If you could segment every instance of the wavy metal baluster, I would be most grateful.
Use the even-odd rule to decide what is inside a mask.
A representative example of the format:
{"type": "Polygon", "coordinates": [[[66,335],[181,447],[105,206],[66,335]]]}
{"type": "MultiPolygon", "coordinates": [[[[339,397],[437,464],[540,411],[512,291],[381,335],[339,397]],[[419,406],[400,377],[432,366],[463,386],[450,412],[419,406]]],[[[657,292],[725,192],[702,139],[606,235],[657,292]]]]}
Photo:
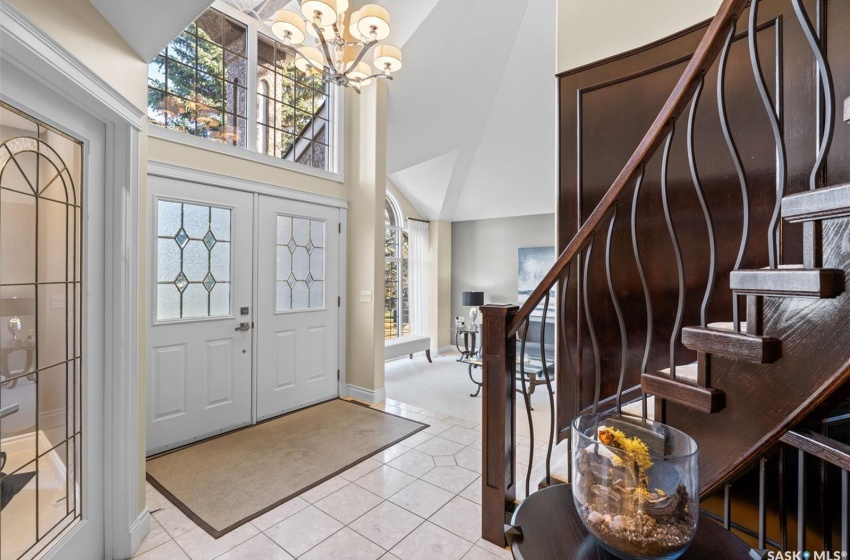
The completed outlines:
{"type": "MultiPolygon", "coordinates": [[[[576,387],[575,367],[573,365],[570,349],[568,343],[566,324],[566,319],[567,299],[571,267],[569,265],[564,272],[564,277],[561,281],[561,296],[559,308],[559,313],[560,329],[565,356],[561,363],[569,364],[570,372],[560,372],[558,380],[559,384],[568,383],[572,386],[573,400],[573,413],[578,413],[578,391],[576,387]]],[[[567,460],[568,480],[572,481],[572,460],[567,460]]],[[[567,449],[571,449],[571,429],[567,428],[567,449]]]]}
{"type": "Polygon", "coordinates": [[[523,322],[521,340],[519,361],[520,379],[522,387],[522,391],[529,427],[529,434],[531,442],[530,446],[528,467],[526,478],[526,496],[530,495],[530,481],[533,462],[534,448],[534,430],[531,412],[532,408],[531,405],[529,392],[526,384],[525,367],[525,349],[530,319],[530,317],[523,322]]]}
{"type": "Polygon", "coordinates": [[[716,240],[713,221],[709,208],[705,199],[704,192],[700,181],[694,146],[695,124],[696,113],[704,85],[704,77],[701,77],[693,98],[688,120],[687,143],[689,165],[693,184],[704,215],[709,241],[709,269],[706,288],[701,307],[700,314],[702,327],[707,326],[707,309],[716,280],[716,240]]]}
{"type": "Polygon", "coordinates": [[[775,107],[768,91],[761,64],[757,44],[757,18],[759,5],[761,0],[752,0],[750,10],[748,38],[751,64],[757,87],[765,109],[770,118],[769,118],[776,145],[776,200],[768,231],[769,255],[769,266],[774,269],[778,267],[779,253],[779,242],[778,231],[781,213],[781,203],[785,193],[787,177],[787,161],[781,117],[781,108],[778,100],[775,107]]]}
{"type": "MultiPolygon", "coordinates": [[[[548,307],[551,293],[547,292],[544,299],[541,323],[540,341],[542,368],[545,381],[548,393],[550,409],[550,428],[547,449],[547,454],[545,463],[546,481],[547,486],[551,485],[551,476],[550,467],[555,427],[555,409],[554,396],[549,375],[549,370],[546,359],[545,346],[545,337],[546,323],[548,312],[548,307]]],[[[532,468],[530,462],[529,467],[529,474],[532,468]]]]}
{"type": "MultiPolygon", "coordinates": [[[[640,254],[637,239],[637,205],[641,187],[645,174],[645,165],[641,170],[636,182],[633,198],[631,212],[631,230],[632,246],[639,275],[645,299],[647,332],[645,347],[640,373],[646,373],[651,346],[653,331],[653,317],[651,296],[646,279],[640,254]]],[[[645,394],[642,395],[642,415],[645,420],[648,414],[647,407],[647,398],[645,394]]]]}
{"type": "Polygon", "coordinates": [[[832,143],[834,128],[834,88],[831,71],[826,56],[826,50],[816,33],[812,23],[801,3],[801,0],[792,0],[793,7],[810,47],[817,62],[820,80],[823,87],[824,105],[824,127],[819,144],[816,162],[810,176],[809,186],[811,191],[816,189],[826,162],[826,156],[832,143]]]}
{"type": "Polygon", "coordinates": [[[589,305],[588,290],[588,274],[590,259],[592,253],[595,236],[595,232],[591,238],[585,256],[583,286],[582,285],[585,316],[588,324],[594,356],[595,372],[595,393],[592,412],[597,414],[601,391],[601,362],[598,343],[593,320],[589,305]]]}
{"type": "Polygon", "coordinates": [[[609,225],[606,246],[605,262],[606,274],[609,291],[619,326],[621,341],[621,361],[620,374],[616,398],[616,410],[618,414],[621,413],[621,400],[623,389],[628,354],[626,328],[624,318],[620,304],[614,288],[611,271],[611,248],[613,232],[617,217],[618,208],[619,204],[615,204],[609,225]]]}
{"type": "MultiPolygon", "coordinates": [[[[717,99],[720,122],[723,134],[737,173],[742,193],[742,212],[743,218],[741,242],[733,270],[739,270],[747,247],[750,213],[749,208],[748,185],[746,176],[738,149],[734,139],[731,134],[726,107],[725,94],[724,88],[725,84],[728,56],[735,30],[736,23],[734,19],[730,24],[727,38],[719,59],[717,86],[717,99]]],[[[733,294],[733,323],[735,332],[740,332],[739,300],[738,294],[733,294]]]]}
{"type": "Polygon", "coordinates": [[[670,364],[671,378],[676,379],[676,365],[675,361],[676,345],[684,314],[685,294],[684,268],[679,241],[673,223],[668,200],[668,176],[670,151],[676,125],[671,125],[665,143],[662,160],[661,181],[662,198],[664,214],[674,251],[677,267],[679,293],[676,318],[670,341],[670,364]]]}

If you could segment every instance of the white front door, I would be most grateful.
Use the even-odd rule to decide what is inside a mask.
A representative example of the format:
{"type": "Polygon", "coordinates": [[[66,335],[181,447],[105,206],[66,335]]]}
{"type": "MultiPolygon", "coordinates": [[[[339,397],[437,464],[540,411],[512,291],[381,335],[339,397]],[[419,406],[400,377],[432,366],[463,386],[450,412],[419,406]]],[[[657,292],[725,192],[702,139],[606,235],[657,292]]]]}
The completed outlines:
{"type": "Polygon", "coordinates": [[[149,330],[148,355],[147,406],[148,410],[147,451],[151,454],[251,423],[251,409],[253,242],[253,194],[165,178],[150,176],[148,186],[150,194],[148,243],[149,253],[151,326],[149,330]]]}
{"type": "Polygon", "coordinates": [[[339,270],[339,238],[340,210],[332,207],[261,196],[258,206],[258,307],[256,316],[258,344],[257,379],[257,419],[263,419],[338,396],[339,270]]]}

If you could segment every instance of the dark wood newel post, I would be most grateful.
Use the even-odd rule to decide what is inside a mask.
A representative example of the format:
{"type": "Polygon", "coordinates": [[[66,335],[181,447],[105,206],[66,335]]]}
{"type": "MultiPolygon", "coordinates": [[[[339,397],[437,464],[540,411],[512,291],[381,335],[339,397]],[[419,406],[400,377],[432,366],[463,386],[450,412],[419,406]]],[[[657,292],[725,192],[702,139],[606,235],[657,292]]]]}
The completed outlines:
{"type": "Polygon", "coordinates": [[[515,335],[508,337],[507,332],[518,311],[518,307],[514,305],[486,305],[481,307],[482,321],[483,402],[482,407],[482,538],[502,547],[506,544],[504,526],[507,522],[506,513],[513,508],[515,497],[515,438],[516,430],[515,407],[515,395],[516,339],[515,335]]]}

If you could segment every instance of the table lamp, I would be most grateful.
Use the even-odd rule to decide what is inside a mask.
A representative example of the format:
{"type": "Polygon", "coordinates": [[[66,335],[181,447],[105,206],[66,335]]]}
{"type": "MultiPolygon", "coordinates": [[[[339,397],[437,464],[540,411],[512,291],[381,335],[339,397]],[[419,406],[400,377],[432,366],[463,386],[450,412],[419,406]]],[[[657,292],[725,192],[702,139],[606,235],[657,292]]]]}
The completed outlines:
{"type": "Polygon", "coordinates": [[[19,340],[18,335],[22,328],[22,323],[18,315],[26,316],[35,314],[35,301],[31,298],[26,298],[12,297],[10,298],[3,298],[0,302],[0,314],[11,317],[7,325],[8,330],[12,335],[14,340],[19,340]]]}
{"type": "Polygon", "coordinates": [[[474,326],[475,325],[479,312],[478,307],[484,304],[484,294],[480,291],[466,291],[462,293],[462,305],[472,307],[469,313],[470,318],[474,326]]]}

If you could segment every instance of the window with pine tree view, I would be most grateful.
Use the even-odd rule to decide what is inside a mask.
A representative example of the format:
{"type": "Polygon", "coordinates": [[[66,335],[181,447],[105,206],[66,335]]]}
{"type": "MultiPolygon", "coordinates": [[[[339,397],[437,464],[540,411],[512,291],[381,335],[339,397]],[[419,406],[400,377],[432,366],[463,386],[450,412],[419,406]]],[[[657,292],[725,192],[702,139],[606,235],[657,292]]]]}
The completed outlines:
{"type": "Polygon", "coordinates": [[[176,38],[148,65],[148,115],[150,122],[161,126],[240,147],[246,147],[247,131],[247,86],[248,66],[246,56],[246,27],[213,9],[209,9],[176,38]]]}
{"type": "Polygon", "coordinates": [[[292,49],[276,41],[260,36],[258,40],[258,56],[257,75],[258,84],[257,149],[261,152],[321,169],[327,169],[330,139],[329,112],[330,105],[329,86],[321,81],[321,77],[308,75],[296,69],[294,63],[294,53],[292,49]]]}
{"type": "Polygon", "coordinates": [[[256,151],[272,157],[323,170],[333,170],[332,89],[318,76],[303,73],[294,67],[295,54],[293,49],[276,41],[260,30],[260,25],[247,25],[248,19],[241,21],[210,8],[173,41],[148,65],[148,115],[150,123],[214,141],[256,151]],[[255,95],[256,117],[249,120],[248,98],[255,95]],[[248,58],[247,45],[256,42],[256,59],[248,58]]]}

